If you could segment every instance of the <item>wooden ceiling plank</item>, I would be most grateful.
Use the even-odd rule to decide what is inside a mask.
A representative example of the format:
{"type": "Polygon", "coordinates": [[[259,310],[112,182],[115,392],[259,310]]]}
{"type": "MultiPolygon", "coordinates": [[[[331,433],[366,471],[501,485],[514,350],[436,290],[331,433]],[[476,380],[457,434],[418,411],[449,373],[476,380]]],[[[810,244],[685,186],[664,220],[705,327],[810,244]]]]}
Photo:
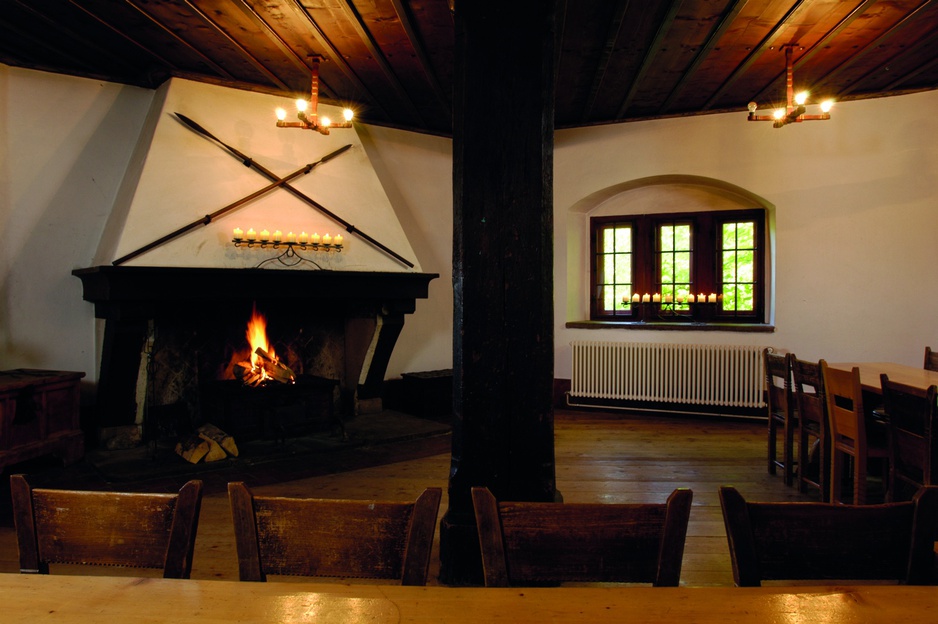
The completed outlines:
{"type": "Polygon", "coordinates": [[[364,25],[361,17],[351,0],[344,0],[339,4],[349,19],[350,24],[356,32],[385,77],[391,85],[398,97],[414,120],[421,126],[426,125],[426,121],[413,100],[405,89],[380,48],[375,42],[369,31],[364,25]]]}
{"type": "MultiPolygon", "coordinates": [[[[816,54],[834,41],[856,20],[868,11],[875,4],[880,0],[865,0],[849,12],[831,29],[813,45],[808,48],[792,62],[793,72],[796,72],[812,59],[816,54]]],[[[787,74],[787,68],[783,67],[773,80],[767,83],[764,88],[754,95],[754,99],[759,102],[773,86],[784,80],[787,74]]],[[[824,81],[815,81],[815,88],[824,81]]]]}
{"type": "Polygon", "coordinates": [[[654,39],[649,46],[643,59],[639,70],[631,84],[629,90],[618,111],[617,118],[621,120],[625,115],[635,96],[645,75],[650,67],[659,48],[667,33],[670,29],[681,5],[681,0],[672,0],[670,7],[665,17],[659,26],[654,39]]]}
{"type": "MultiPolygon", "coordinates": [[[[934,58],[930,61],[920,64],[911,71],[896,79],[887,84],[884,89],[888,91],[893,91],[899,89],[901,85],[906,83],[918,74],[926,72],[938,65],[938,58],[934,58]]],[[[920,58],[922,51],[933,49],[938,45],[938,32],[934,35],[920,42],[897,57],[895,57],[893,62],[900,61],[907,58],[912,59],[920,58]]]]}
{"type": "Polygon", "coordinates": [[[433,68],[426,50],[426,46],[419,33],[414,27],[411,13],[408,6],[401,0],[390,0],[397,15],[401,25],[416,55],[421,68],[427,79],[442,111],[448,115],[452,113],[449,101],[433,68]]]}
{"type": "MultiPolygon", "coordinates": [[[[912,21],[914,17],[928,8],[935,0],[925,0],[891,27],[883,32],[877,37],[871,41],[861,50],[847,58],[838,66],[817,82],[818,86],[829,83],[851,66],[871,52],[879,48],[881,44],[887,41],[904,30],[912,21]]],[[[837,97],[841,98],[855,89],[865,76],[863,76],[847,87],[838,91],[837,97]]]]}
{"type": "MultiPolygon", "coordinates": [[[[14,4],[44,24],[43,27],[59,33],[77,42],[83,47],[92,50],[103,57],[107,57],[112,64],[126,68],[128,73],[135,73],[134,67],[123,58],[100,46],[93,40],[58,22],[38,9],[34,3],[28,4],[23,0],[14,0],[14,4]]],[[[60,37],[48,37],[40,38],[19,30],[19,35],[30,42],[28,49],[33,50],[44,49],[49,51],[52,55],[69,61],[78,65],[86,72],[94,73],[98,68],[91,66],[84,60],[50,41],[60,42],[60,37]]]]}
{"type": "Polygon", "coordinates": [[[238,51],[243,58],[274,85],[286,91],[290,88],[279,77],[274,74],[239,42],[230,35],[215,21],[198,7],[190,0],[184,0],[185,4],[190,7],[195,14],[208,26],[214,30],[217,34],[229,42],[234,49],[238,51]]]}
{"type": "MultiPolygon", "coordinates": [[[[311,28],[311,34],[321,48],[327,52],[322,55],[333,62],[368,100],[369,104],[379,111],[384,118],[390,120],[391,118],[387,110],[378,100],[373,93],[361,80],[329,38],[325,34],[320,27],[302,4],[301,0],[290,0],[290,2],[311,28]]],[[[323,83],[322,77],[319,82],[323,83]]]]}
{"type": "Polygon", "coordinates": [[[623,21],[630,3],[629,0],[617,0],[607,31],[601,54],[596,64],[591,85],[580,119],[582,123],[586,123],[591,114],[608,68],[609,61],[615,47],[623,21]]]}
{"type": "Polygon", "coordinates": [[[681,94],[688,83],[696,73],[704,61],[745,6],[749,0],[734,0],[728,7],[719,21],[713,28],[704,45],[699,49],[692,62],[685,71],[681,78],[672,90],[659,109],[659,114],[666,114],[677,97],[681,94]]]}

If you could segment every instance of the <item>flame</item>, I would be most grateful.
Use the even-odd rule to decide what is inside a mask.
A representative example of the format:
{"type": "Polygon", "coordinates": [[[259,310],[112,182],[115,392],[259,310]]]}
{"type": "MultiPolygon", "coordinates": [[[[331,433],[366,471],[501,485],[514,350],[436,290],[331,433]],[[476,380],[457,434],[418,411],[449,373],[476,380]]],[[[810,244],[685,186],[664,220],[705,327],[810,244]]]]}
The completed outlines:
{"type": "Polygon", "coordinates": [[[266,329],[267,321],[265,316],[257,312],[256,307],[252,309],[252,316],[247,326],[246,337],[250,346],[250,355],[252,367],[263,367],[263,362],[256,352],[259,347],[268,353],[272,358],[276,358],[274,351],[269,345],[266,333],[266,329]]]}

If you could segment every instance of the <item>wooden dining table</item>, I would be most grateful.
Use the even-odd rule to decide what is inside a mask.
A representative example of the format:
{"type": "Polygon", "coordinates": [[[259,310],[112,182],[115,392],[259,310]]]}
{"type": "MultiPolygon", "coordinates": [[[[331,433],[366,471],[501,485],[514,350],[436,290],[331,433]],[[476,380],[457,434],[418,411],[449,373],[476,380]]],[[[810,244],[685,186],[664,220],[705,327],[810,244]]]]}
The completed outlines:
{"type": "Polygon", "coordinates": [[[516,624],[628,622],[634,624],[655,622],[734,623],[873,623],[932,624],[938,620],[938,588],[925,586],[843,585],[746,588],[724,587],[563,587],[559,588],[409,587],[394,585],[340,584],[317,582],[250,582],[87,576],[5,574],[0,574],[1,621],[8,624],[56,622],[83,623],[101,622],[230,624],[240,622],[288,624],[305,623],[467,623],[510,622],[516,624]]]}
{"type": "Polygon", "coordinates": [[[927,370],[923,368],[888,362],[838,362],[836,363],[828,363],[828,367],[849,372],[855,367],[859,368],[862,388],[865,391],[877,394],[882,394],[880,375],[883,373],[888,374],[889,380],[925,390],[931,385],[938,385],[938,372],[927,370]]]}

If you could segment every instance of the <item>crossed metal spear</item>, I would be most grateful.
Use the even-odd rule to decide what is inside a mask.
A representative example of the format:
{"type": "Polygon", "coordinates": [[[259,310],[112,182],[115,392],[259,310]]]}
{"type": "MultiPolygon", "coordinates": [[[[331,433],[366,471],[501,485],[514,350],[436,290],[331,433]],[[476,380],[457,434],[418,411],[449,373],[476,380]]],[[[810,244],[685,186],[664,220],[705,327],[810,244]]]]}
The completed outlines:
{"type": "MultiPolygon", "coordinates": [[[[183,114],[176,112],[175,115],[187,126],[194,131],[213,141],[238,159],[246,166],[255,170],[274,183],[271,188],[275,186],[280,186],[301,200],[315,208],[341,225],[351,234],[356,234],[384,252],[388,254],[408,267],[413,268],[414,264],[337,215],[333,213],[317,202],[288,183],[290,180],[284,180],[235,148],[223,142],[203,127],[183,114]]],[[[352,146],[347,145],[328,155],[313,165],[317,165],[338,155],[352,146]]]]}

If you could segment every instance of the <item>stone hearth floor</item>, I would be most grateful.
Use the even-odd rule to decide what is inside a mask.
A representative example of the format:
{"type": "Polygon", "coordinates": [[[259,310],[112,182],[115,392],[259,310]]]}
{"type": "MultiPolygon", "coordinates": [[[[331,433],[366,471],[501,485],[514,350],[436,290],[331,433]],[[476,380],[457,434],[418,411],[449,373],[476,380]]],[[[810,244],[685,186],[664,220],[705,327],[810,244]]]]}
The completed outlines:
{"type": "Polygon", "coordinates": [[[207,491],[224,491],[229,481],[241,480],[253,485],[276,482],[388,463],[414,457],[441,453],[450,451],[450,424],[389,410],[378,413],[355,416],[345,422],[345,436],[338,431],[311,433],[279,440],[238,441],[239,457],[207,463],[191,464],[175,453],[172,445],[155,447],[151,444],[125,450],[90,450],[82,461],[65,468],[50,461],[37,466],[24,466],[34,487],[52,487],[92,489],[132,489],[138,491],[164,491],[177,488],[188,479],[202,479],[207,491]]]}

